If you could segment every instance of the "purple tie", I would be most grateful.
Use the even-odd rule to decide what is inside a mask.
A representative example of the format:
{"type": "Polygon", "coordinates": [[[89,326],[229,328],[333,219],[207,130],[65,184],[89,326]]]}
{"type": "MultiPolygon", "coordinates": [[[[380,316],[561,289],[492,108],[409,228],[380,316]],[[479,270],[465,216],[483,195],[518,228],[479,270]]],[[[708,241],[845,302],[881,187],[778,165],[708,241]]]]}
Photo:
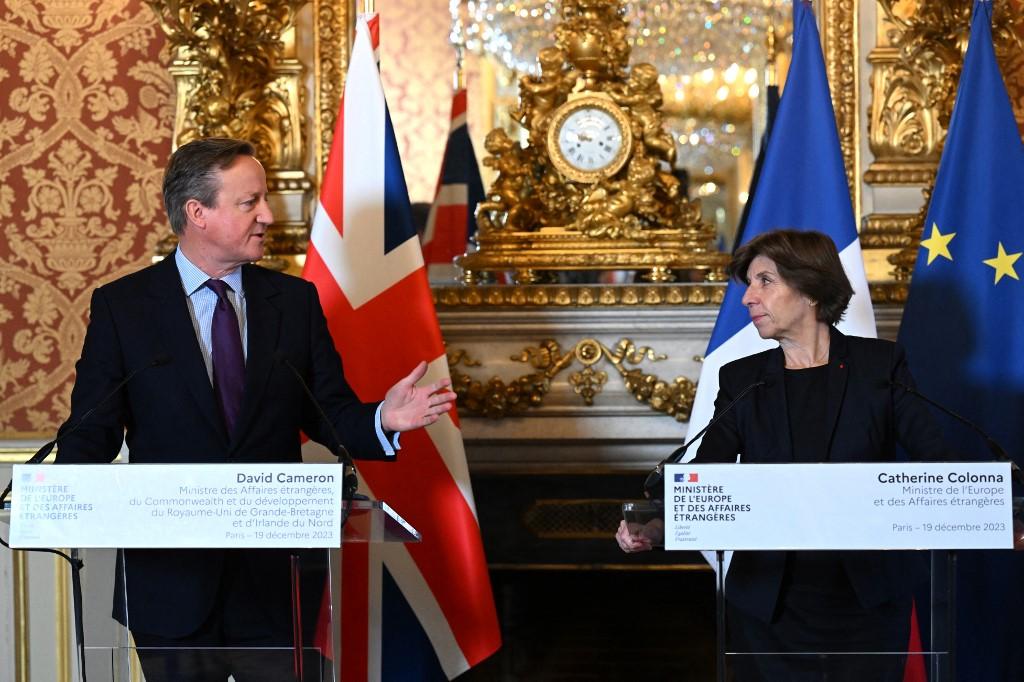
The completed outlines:
{"type": "Polygon", "coordinates": [[[221,409],[221,413],[229,435],[232,433],[241,406],[244,387],[244,360],[238,318],[235,309],[227,295],[230,288],[223,280],[211,279],[204,283],[217,295],[218,301],[213,315],[212,326],[212,351],[213,381],[216,395],[221,409]]]}

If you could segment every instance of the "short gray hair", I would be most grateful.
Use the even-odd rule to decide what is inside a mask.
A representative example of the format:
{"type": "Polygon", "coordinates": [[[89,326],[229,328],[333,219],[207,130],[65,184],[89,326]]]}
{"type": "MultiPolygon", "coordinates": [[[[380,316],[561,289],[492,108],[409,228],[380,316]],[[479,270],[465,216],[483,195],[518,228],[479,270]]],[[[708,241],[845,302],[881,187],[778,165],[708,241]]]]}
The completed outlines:
{"type": "Polygon", "coordinates": [[[205,138],[190,142],[178,148],[172,155],[166,167],[163,182],[163,192],[164,206],[173,232],[179,236],[183,233],[186,222],[184,207],[189,200],[196,199],[204,206],[213,208],[220,188],[218,172],[230,167],[238,156],[255,157],[255,148],[250,142],[229,138],[205,138]]]}

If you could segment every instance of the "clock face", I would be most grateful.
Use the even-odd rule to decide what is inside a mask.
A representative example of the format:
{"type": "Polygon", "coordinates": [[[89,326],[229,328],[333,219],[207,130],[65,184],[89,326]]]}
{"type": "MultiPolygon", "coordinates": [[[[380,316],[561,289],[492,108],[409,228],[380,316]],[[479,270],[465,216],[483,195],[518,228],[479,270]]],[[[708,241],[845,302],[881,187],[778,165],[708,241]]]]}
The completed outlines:
{"type": "Polygon", "coordinates": [[[629,158],[632,147],[632,138],[627,115],[609,98],[601,93],[571,99],[553,112],[547,135],[547,147],[548,155],[556,169],[565,177],[576,182],[593,183],[612,176],[620,170],[629,158]]]}
{"type": "Polygon", "coordinates": [[[592,106],[578,108],[567,116],[558,131],[558,148],[565,161],[576,169],[588,172],[597,172],[605,169],[615,161],[624,144],[623,132],[617,121],[606,109],[592,106]]]}

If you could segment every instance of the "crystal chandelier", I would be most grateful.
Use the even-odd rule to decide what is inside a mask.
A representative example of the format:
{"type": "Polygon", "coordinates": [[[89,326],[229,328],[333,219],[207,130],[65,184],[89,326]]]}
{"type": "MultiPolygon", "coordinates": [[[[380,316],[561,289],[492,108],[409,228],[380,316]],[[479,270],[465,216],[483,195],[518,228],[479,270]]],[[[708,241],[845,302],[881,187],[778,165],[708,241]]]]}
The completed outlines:
{"type": "MultiPolygon", "coordinates": [[[[637,0],[628,4],[625,13],[631,27],[629,38],[632,63],[647,62],[655,65],[663,75],[691,75],[709,68],[726,69],[732,64],[764,66],[766,59],[766,36],[769,26],[782,27],[790,22],[792,0],[637,0]]],[[[461,0],[451,0],[450,6],[453,18],[453,42],[465,44],[468,49],[493,55],[508,68],[521,73],[536,73],[536,56],[539,50],[553,42],[551,27],[559,18],[560,2],[549,0],[468,0],[468,21],[463,25],[459,18],[461,0]]]]}

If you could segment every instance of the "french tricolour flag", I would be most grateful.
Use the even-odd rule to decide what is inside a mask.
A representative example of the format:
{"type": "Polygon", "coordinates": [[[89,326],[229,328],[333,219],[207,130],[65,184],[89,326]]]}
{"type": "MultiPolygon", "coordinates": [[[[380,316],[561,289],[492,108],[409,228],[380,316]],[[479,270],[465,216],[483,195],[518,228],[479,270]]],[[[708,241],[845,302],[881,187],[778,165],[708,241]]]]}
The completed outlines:
{"type": "MultiPolygon", "coordinates": [[[[793,55],[775,122],[766,149],[760,178],[753,196],[743,243],[765,232],[780,228],[815,230],[831,235],[838,248],[842,262],[855,293],[840,328],[844,333],[867,337],[876,337],[875,320],[860,247],[817,28],[809,2],[797,0],[794,5],[793,55]]],[[[778,343],[761,339],[741,301],[745,286],[730,281],[705,356],[689,425],[693,434],[704,427],[713,415],[720,368],[730,361],[774,347],[778,343]]],[[[690,457],[696,454],[699,440],[688,453],[690,457]]]]}
{"type": "Polygon", "coordinates": [[[474,211],[485,195],[467,125],[467,94],[465,88],[459,88],[453,95],[450,129],[435,197],[430,210],[422,239],[424,259],[428,265],[428,271],[432,279],[451,278],[454,272],[452,260],[466,251],[468,239],[476,233],[474,211]]]}
{"type": "MultiPolygon", "coordinates": [[[[450,679],[492,654],[500,645],[500,635],[457,416],[453,412],[426,428],[402,434],[398,461],[360,463],[361,492],[386,501],[423,534],[422,543],[406,545],[347,545],[342,553],[340,678],[345,680],[450,679]]],[[[448,375],[446,357],[411,214],[406,185],[375,59],[378,18],[374,15],[360,18],[303,274],[317,286],[335,344],[344,361],[346,378],[363,401],[376,400],[422,359],[430,365],[423,382],[432,382],[448,375]]]]}
{"type": "MultiPolygon", "coordinates": [[[[877,336],[873,310],[861,252],[815,18],[808,2],[797,0],[794,5],[793,54],[776,119],[766,146],[760,179],[752,197],[743,243],[765,232],[780,228],[814,230],[829,234],[836,244],[845,270],[855,292],[844,319],[838,326],[844,333],[866,337],[877,336]]],[[[776,346],[777,342],[761,339],[741,301],[745,287],[733,281],[728,284],[703,363],[690,420],[690,431],[695,434],[711,420],[719,387],[719,369],[729,362],[776,346]]],[[[686,461],[696,455],[699,441],[690,448],[686,461]]]]}

